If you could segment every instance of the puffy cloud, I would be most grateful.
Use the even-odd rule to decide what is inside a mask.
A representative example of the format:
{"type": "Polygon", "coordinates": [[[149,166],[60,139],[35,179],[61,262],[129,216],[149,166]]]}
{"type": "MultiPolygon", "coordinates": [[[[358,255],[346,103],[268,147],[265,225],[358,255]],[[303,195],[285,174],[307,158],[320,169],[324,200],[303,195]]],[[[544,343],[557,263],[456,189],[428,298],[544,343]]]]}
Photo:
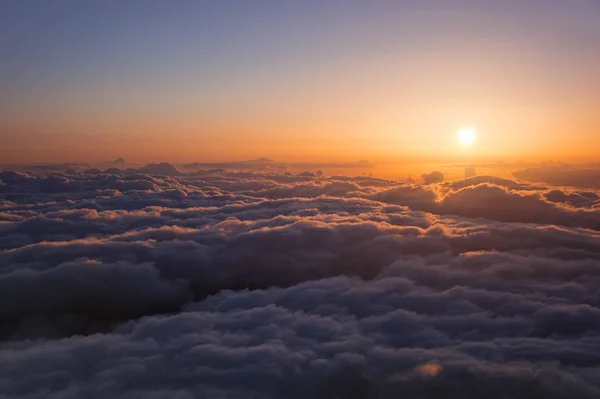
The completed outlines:
{"type": "Polygon", "coordinates": [[[495,185],[485,184],[474,186],[469,186],[456,191],[449,192],[443,199],[443,208],[445,212],[473,217],[479,217],[501,221],[550,224],[556,224],[600,229],[600,214],[590,209],[580,209],[567,206],[562,206],[545,200],[540,193],[509,190],[495,185]]]}
{"type": "Polygon", "coordinates": [[[24,181],[28,178],[28,174],[22,173],[15,171],[3,171],[1,172],[0,173],[0,181],[6,185],[11,184],[17,184],[24,181]]]}
{"type": "Polygon", "coordinates": [[[444,215],[452,214],[472,218],[483,218],[496,221],[522,223],[551,224],[600,230],[600,214],[596,205],[597,192],[579,192],[566,188],[555,188],[544,186],[538,186],[490,176],[478,176],[472,178],[428,186],[403,185],[375,193],[369,197],[379,201],[408,206],[413,209],[444,215]]]}
{"type": "Polygon", "coordinates": [[[0,392],[6,397],[44,398],[109,397],[218,397],[259,398],[294,397],[352,398],[371,397],[467,398],[490,397],[598,398],[600,393],[600,211],[597,204],[600,193],[485,176],[424,186],[400,184],[364,176],[319,178],[265,173],[213,171],[190,175],[167,176],[124,171],[118,174],[98,173],[38,175],[2,172],[0,192],[0,343],[0,392]]]}
{"type": "Polygon", "coordinates": [[[444,176],[442,172],[437,171],[433,171],[433,172],[427,174],[423,174],[422,177],[425,184],[430,184],[443,182],[444,180],[444,176]]]}

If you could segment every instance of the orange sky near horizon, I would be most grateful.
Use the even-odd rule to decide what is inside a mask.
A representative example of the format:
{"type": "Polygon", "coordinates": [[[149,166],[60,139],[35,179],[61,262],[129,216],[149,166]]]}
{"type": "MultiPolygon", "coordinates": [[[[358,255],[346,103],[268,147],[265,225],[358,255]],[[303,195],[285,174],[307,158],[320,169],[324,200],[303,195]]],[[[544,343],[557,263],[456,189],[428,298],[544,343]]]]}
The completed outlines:
{"type": "Polygon", "coordinates": [[[109,122],[51,123],[40,119],[39,126],[13,126],[4,130],[4,144],[0,150],[1,163],[58,162],[86,161],[101,162],[122,156],[133,162],[189,162],[198,161],[213,162],[252,159],[264,156],[282,161],[350,161],[368,159],[374,162],[454,162],[474,159],[489,160],[530,160],[599,161],[600,137],[600,122],[592,111],[585,115],[581,108],[575,110],[544,108],[540,109],[493,107],[469,113],[456,110],[423,106],[374,110],[350,114],[344,119],[309,117],[304,121],[267,120],[237,121],[216,123],[210,128],[195,126],[193,122],[179,123],[148,117],[153,123],[109,122]],[[456,131],[463,126],[474,126],[477,130],[477,141],[471,146],[462,148],[456,140],[456,131]]]}

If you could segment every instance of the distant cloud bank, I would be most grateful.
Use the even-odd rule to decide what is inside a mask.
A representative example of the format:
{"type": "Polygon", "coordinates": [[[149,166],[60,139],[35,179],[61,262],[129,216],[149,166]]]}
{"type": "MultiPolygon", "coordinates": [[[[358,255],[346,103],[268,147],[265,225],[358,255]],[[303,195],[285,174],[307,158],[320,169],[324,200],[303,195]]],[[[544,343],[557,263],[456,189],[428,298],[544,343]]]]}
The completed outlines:
{"type": "Polygon", "coordinates": [[[556,163],[550,163],[537,167],[533,167],[517,171],[513,173],[516,178],[533,181],[544,182],[550,184],[562,186],[572,186],[586,188],[591,188],[600,189],[600,165],[593,164],[586,167],[576,166],[571,166],[566,164],[556,163]]]}
{"type": "MultiPolygon", "coordinates": [[[[600,398],[600,191],[559,180],[537,179],[537,183],[481,175],[446,183],[431,174],[427,185],[404,184],[368,177],[299,175],[215,170],[186,174],[169,164],[154,164],[138,170],[76,171],[46,175],[0,171],[0,395],[7,398],[284,398],[600,398]]],[[[514,175],[521,178],[541,175],[537,170],[514,175]]]]}

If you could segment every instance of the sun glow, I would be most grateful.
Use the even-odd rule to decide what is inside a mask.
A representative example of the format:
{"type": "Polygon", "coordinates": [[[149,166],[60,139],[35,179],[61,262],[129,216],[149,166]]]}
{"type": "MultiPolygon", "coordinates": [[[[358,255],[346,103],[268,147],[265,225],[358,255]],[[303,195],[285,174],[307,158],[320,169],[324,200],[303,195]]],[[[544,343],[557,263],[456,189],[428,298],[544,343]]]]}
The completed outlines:
{"type": "Polygon", "coordinates": [[[457,139],[458,141],[461,145],[466,146],[473,144],[475,142],[477,134],[475,129],[473,128],[462,128],[458,130],[457,135],[457,139]]]}

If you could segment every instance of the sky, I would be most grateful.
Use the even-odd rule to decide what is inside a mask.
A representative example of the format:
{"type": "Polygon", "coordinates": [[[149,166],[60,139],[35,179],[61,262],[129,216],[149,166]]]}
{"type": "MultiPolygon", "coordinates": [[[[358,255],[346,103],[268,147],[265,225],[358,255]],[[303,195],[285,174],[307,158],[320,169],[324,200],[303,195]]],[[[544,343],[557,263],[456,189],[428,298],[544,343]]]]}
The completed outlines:
{"type": "Polygon", "coordinates": [[[593,0],[470,1],[466,0],[384,1],[133,1],[52,1],[6,0],[0,12],[0,162],[102,161],[122,156],[136,162],[165,161],[175,162],[239,160],[261,157],[294,161],[356,160],[428,162],[473,159],[528,159],[597,160],[600,138],[600,1],[593,0]],[[462,148],[455,139],[457,129],[474,126],[479,137],[473,145],[462,148]]]}

